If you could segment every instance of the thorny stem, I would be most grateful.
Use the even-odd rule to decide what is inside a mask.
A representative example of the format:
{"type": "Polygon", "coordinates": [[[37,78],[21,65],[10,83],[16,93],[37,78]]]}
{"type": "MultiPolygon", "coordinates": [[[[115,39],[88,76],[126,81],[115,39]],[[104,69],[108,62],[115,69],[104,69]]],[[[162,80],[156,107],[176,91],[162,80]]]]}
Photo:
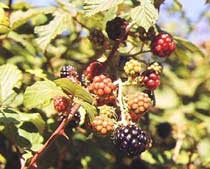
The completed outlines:
{"type": "Polygon", "coordinates": [[[33,156],[30,162],[26,167],[26,165],[21,168],[23,169],[27,169],[36,168],[37,161],[39,160],[39,159],[43,154],[50,146],[59,136],[63,136],[67,138],[66,134],[65,134],[64,130],[66,126],[72,119],[75,113],[76,113],[80,106],[79,104],[76,104],[72,107],[71,111],[66,119],[64,119],[58,127],[52,134],[50,137],[42,147],[41,149],[37,151],[35,155],[33,156]]]}

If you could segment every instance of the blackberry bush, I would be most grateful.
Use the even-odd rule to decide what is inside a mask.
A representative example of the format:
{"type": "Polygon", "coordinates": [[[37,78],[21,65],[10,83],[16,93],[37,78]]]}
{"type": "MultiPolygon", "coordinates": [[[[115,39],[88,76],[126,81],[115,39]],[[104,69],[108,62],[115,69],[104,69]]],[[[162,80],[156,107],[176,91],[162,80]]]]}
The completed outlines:
{"type": "MultiPolygon", "coordinates": [[[[142,168],[138,166],[133,166],[133,162],[127,158],[127,154],[131,157],[137,157],[141,154],[141,158],[148,168],[210,168],[209,163],[209,112],[210,88],[209,57],[205,57],[205,53],[186,39],[179,37],[179,34],[192,38],[196,41],[208,36],[195,36],[196,26],[190,24],[192,18],[181,17],[179,30],[174,26],[171,32],[175,32],[176,36],[166,32],[158,25],[167,25],[163,28],[170,32],[171,23],[165,22],[168,17],[158,19],[159,14],[163,9],[165,14],[169,17],[167,10],[176,9],[176,14],[181,10],[182,2],[175,1],[167,8],[160,8],[165,0],[128,0],[124,1],[116,0],[82,0],[67,1],[57,0],[52,7],[38,8],[27,3],[8,0],[0,1],[0,161],[0,169],[28,169],[49,168],[53,169],[78,168],[142,168]],[[150,133],[154,141],[153,148],[150,148],[151,142],[150,133]],[[122,151],[115,151],[114,144],[122,151]],[[187,30],[186,23],[192,28],[187,30]],[[156,91],[161,82],[161,87],[156,91]],[[149,150],[142,154],[145,149],[149,150]],[[182,22],[185,18],[187,22],[182,22]]],[[[203,21],[199,26],[205,25],[205,29],[208,28],[208,16],[206,12],[195,11],[200,14],[199,19],[203,21]]],[[[201,42],[201,46],[208,52],[208,42],[201,42]]],[[[41,7],[42,1],[37,1],[41,7]]],[[[181,15],[176,15],[177,20],[181,15]]]]}

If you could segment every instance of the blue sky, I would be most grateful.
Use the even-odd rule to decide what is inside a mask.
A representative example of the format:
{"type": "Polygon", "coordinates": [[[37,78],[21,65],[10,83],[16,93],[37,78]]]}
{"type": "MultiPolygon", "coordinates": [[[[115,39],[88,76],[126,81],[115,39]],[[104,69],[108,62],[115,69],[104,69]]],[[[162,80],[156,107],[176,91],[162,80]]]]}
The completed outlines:
{"type": "MultiPolygon", "coordinates": [[[[207,5],[205,3],[206,0],[179,0],[179,1],[183,6],[183,8],[186,13],[187,17],[189,17],[192,21],[193,24],[197,26],[189,38],[191,40],[195,42],[201,42],[207,38],[209,38],[210,40],[210,27],[204,18],[203,20],[202,20],[198,22],[194,23],[198,18],[202,11],[206,9],[207,5]]],[[[169,20],[176,25],[180,27],[180,29],[184,29],[182,30],[176,30],[178,31],[175,33],[180,33],[180,32],[184,34],[185,31],[182,31],[185,29],[187,29],[183,26],[178,24],[180,23],[179,19],[180,19],[178,15],[169,15],[163,10],[171,4],[173,0],[166,0],[165,3],[165,5],[162,5],[161,10],[162,8],[160,15],[160,22],[163,23],[165,22],[167,24],[169,20]]],[[[55,0],[24,0],[24,1],[32,3],[35,6],[46,6],[53,5],[55,4],[55,0]]],[[[16,1],[18,0],[14,0],[16,1]]]]}

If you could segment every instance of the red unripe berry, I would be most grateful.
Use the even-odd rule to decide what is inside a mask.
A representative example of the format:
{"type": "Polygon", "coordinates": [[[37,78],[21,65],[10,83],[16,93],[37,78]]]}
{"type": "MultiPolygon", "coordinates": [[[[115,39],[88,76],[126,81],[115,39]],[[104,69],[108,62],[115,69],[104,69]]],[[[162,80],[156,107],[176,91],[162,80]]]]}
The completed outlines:
{"type": "Polygon", "coordinates": [[[153,71],[147,71],[143,73],[143,83],[145,87],[151,90],[155,90],[160,84],[160,75],[156,73],[153,71]]]}
{"type": "Polygon", "coordinates": [[[55,97],[53,100],[55,110],[59,112],[63,112],[67,111],[68,107],[69,109],[70,102],[67,98],[62,96],[57,96],[59,97],[55,97]]]}
{"type": "Polygon", "coordinates": [[[155,37],[151,44],[151,48],[153,53],[154,54],[160,57],[166,57],[168,56],[175,51],[176,47],[176,44],[173,39],[172,36],[166,33],[161,33],[155,37]]]}
{"type": "Polygon", "coordinates": [[[103,71],[103,64],[99,62],[92,62],[92,64],[91,62],[87,68],[86,68],[84,73],[88,80],[91,80],[96,76],[102,73],[103,71]]]}

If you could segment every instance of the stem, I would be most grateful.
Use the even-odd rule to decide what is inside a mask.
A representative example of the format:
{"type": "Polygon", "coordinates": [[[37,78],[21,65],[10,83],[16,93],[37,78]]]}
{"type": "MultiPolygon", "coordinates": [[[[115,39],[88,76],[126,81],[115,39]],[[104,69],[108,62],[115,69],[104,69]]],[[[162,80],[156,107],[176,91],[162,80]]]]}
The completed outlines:
{"type": "Polygon", "coordinates": [[[50,146],[58,137],[58,136],[62,136],[67,137],[64,132],[64,130],[66,126],[72,119],[75,113],[76,113],[80,106],[79,104],[75,104],[72,108],[71,111],[66,119],[64,119],[58,127],[52,134],[50,137],[42,147],[41,149],[36,152],[36,153],[32,158],[28,166],[23,166],[22,169],[29,169],[35,166],[36,166],[36,164],[38,160],[43,154],[50,146]]]}
{"type": "Polygon", "coordinates": [[[127,123],[127,117],[126,119],[127,110],[124,106],[124,102],[122,94],[122,81],[120,78],[118,81],[119,88],[118,91],[118,99],[120,107],[121,115],[121,122],[126,125],[127,123]]]}

